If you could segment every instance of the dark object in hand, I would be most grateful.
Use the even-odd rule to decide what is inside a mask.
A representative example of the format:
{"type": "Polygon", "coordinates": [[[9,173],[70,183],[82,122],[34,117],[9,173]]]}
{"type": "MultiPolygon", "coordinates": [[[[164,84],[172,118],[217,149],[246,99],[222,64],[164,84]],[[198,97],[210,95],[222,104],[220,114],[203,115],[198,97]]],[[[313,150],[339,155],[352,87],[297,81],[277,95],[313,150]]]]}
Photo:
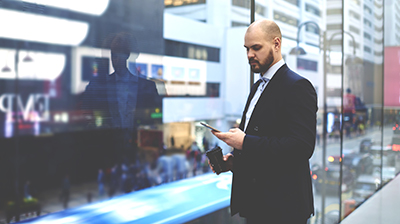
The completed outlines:
{"type": "Polygon", "coordinates": [[[211,166],[213,167],[213,170],[217,173],[215,174],[219,174],[222,172],[226,170],[226,165],[224,160],[223,159],[222,149],[218,146],[216,146],[216,147],[206,152],[206,156],[209,158],[211,166]]]}

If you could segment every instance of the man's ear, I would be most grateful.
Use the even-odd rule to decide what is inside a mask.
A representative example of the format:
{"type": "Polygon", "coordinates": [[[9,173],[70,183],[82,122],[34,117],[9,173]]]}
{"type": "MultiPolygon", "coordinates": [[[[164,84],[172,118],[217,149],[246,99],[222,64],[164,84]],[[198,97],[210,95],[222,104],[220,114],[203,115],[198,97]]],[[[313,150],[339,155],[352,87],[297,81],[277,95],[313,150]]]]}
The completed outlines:
{"type": "Polygon", "coordinates": [[[281,39],[279,37],[275,37],[274,40],[274,47],[277,51],[278,50],[281,48],[281,39]]]}

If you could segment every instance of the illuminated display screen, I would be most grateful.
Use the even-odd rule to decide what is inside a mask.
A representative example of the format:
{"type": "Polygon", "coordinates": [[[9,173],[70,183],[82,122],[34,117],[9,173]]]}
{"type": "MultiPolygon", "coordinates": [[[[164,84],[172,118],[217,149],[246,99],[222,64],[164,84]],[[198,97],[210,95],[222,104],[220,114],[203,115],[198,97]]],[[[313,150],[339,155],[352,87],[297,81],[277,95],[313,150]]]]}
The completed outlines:
{"type": "Polygon", "coordinates": [[[82,57],[82,80],[85,81],[89,81],[94,77],[95,77],[103,75],[108,75],[109,67],[109,59],[107,58],[101,58],[89,57],[86,56],[82,57]]]}

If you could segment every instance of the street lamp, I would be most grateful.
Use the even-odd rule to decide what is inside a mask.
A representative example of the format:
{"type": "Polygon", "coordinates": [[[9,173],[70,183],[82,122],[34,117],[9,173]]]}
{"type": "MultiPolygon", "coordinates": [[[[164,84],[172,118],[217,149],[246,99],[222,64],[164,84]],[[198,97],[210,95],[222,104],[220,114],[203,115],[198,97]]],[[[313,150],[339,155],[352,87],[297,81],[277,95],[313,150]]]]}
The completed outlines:
{"type": "MultiPolygon", "coordinates": [[[[326,188],[325,184],[326,176],[327,178],[325,169],[326,165],[327,129],[327,68],[328,60],[327,51],[330,50],[330,43],[333,38],[337,35],[341,34],[346,33],[351,36],[353,45],[353,57],[346,60],[346,64],[353,63],[359,63],[359,60],[355,57],[356,53],[356,43],[353,35],[348,32],[344,31],[333,33],[328,42],[326,36],[326,31],[322,31],[322,35],[323,43],[322,47],[323,53],[323,116],[323,124],[322,155],[323,179],[321,195],[321,210],[322,208],[321,216],[322,224],[324,224],[325,220],[325,211],[324,213],[325,205],[325,200],[326,188]]],[[[314,25],[317,29],[319,36],[319,47],[321,51],[321,34],[319,25],[315,22],[311,21],[307,21],[302,23],[298,27],[297,38],[296,40],[297,44],[295,48],[291,49],[289,55],[303,55],[307,54],[303,48],[299,46],[299,36],[302,26],[309,24],[314,25]]],[[[341,189],[342,181],[342,166],[340,166],[340,172],[339,189],[341,189]]],[[[341,217],[341,196],[339,202],[339,220],[341,217]]],[[[340,148],[340,155],[342,155],[342,145],[340,148]]],[[[343,109],[341,113],[343,113],[343,109]]],[[[343,114],[342,118],[343,120],[343,114]]]]}
{"type": "MultiPolygon", "coordinates": [[[[315,22],[311,21],[307,21],[302,23],[298,26],[297,36],[296,40],[297,44],[295,48],[291,49],[290,53],[288,54],[293,55],[305,55],[306,53],[306,52],[303,48],[299,46],[299,36],[302,26],[306,25],[307,24],[311,24],[315,26],[317,28],[318,34],[320,33],[320,29],[319,25],[315,22]]],[[[320,42],[319,45],[320,47],[320,42]]]]}
{"type": "Polygon", "coordinates": [[[351,37],[353,45],[353,54],[345,60],[345,64],[347,65],[356,64],[362,64],[362,59],[358,57],[356,57],[356,42],[354,37],[350,32],[344,31],[340,31],[342,32],[336,32],[332,34],[327,44],[328,44],[328,49],[330,52],[330,44],[334,37],[338,35],[343,35],[343,33],[347,34],[351,37]]]}

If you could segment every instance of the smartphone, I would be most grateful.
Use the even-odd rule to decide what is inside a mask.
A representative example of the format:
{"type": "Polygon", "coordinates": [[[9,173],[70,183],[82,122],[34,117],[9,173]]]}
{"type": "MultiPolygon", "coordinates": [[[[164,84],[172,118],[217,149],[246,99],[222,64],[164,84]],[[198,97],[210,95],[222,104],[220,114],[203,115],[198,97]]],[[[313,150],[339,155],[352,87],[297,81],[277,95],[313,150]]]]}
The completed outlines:
{"type": "Polygon", "coordinates": [[[200,124],[216,132],[222,132],[217,129],[203,122],[200,122],[200,124]]]}

